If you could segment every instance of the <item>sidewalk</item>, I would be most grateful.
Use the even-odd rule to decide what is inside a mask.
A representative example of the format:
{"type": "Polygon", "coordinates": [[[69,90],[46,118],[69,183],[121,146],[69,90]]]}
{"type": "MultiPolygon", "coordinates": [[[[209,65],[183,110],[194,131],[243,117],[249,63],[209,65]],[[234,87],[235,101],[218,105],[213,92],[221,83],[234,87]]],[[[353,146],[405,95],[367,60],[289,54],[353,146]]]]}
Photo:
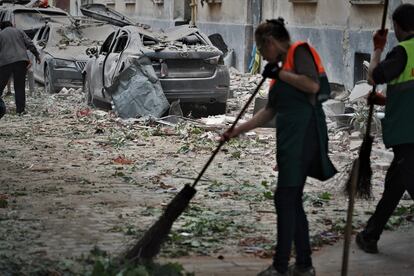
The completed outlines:
{"type": "MultiPolygon", "coordinates": [[[[351,246],[349,262],[348,275],[353,276],[390,275],[407,276],[414,275],[414,223],[411,224],[395,231],[385,231],[379,243],[380,254],[367,254],[357,248],[354,237],[351,246]]],[[[271,263],[271,259],[263,259],[252,257],[241,256],[229,257],[224,256],[222,260],[211,257],[182,258],[171,260],[181,263],[187,271],[194,272],[196,276],[216,276],[221,275],[238,276],[247,275],[245,276],[255,275],[266,267],[271,263]]],[[[340,275],[342,260],[343,243],[342,241],[332,246],[326,246],[319,251],[314,253],[313,258],[315,268],[318,276],[325,276],[340,275]]]]}

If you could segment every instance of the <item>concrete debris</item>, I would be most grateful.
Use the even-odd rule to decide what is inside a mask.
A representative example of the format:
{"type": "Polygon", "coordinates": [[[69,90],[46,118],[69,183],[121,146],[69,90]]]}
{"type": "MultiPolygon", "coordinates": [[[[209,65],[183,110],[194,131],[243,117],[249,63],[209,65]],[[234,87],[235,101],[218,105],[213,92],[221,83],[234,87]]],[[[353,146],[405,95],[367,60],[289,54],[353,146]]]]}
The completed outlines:
{"type": "MultiPolygon", "coordinates": [[[[0,173],[1,177],[0,194],[0,237],[7,237],[0,250],[0,270],[17,268],[7,274],[30,273],[35,268],[26,264],[46,264],[46,259],[56,255],[55,261],[69,262],[73,268],[77,262],[79,268],[87,267],[74,258],[87,254],[96,245],[112,254],[125,246],[125,240],[129,240],[147,229],[163,211],[162,203],[168,203],[173,195],[185,184],[193,181],[216,146],[219,134],[231,124],[261,77],[232,71],[233,99],[229,100],[231,108],[225,116],[213,116],[196,120],[179,116],[156,118],[148,116],[124,119],[118,117],[111,111],[107,112],[86,106],[83,91],[65,88],[57,94],[42,93],[42,97],[27,97],[27,110],[31,116],[16,116],[12,97],[4,96],[9,112],[1,119],[0,132],[0,173]]],[[[174,239],[169,240],[162,253],[166,257],[188,254],[219,255],[244,254],[247,247],[264,249],[267,257],[271,251],[266,241],[273,241],[276,236],[274,224],[275,218],[272,193],[278,176],[276,160],[276,129],[259,128],[225,144],[201,180],[196,198],[173,228],[174,239]],[[252,237],[241,245],[240,237],[252,237]],[[216,233],[214,239],[207,233],[216,233]],[[261,237],[254,236],[259,230],[261,237]]],[[[342,191],[348,175],[347,168],[356,157],[364,132],[333,127],[329,131],[329,153],[340,174],[324,183],[308,178],[303,197],[311,227],[312,247],[318,248],[341,235],[347,207],[342,191]]],[[[381,197],[386,169],[394,155],[384,147],[379,134],[374,140],[372,153],[373,191],[375,198],[381,197]]],[[[360,229],[375,208],[375,201],[357,201],[354,214],[355,229],[360,229]]],[[[39,271],[52,271],[56,262],[43,267],[34,267],[39,271]]],[[[410,210],[411,200],[400,201],[400,208],[410,210]]],[[[243,119],[251,118],[253,112],[251,107],[243,119]]],[[[256,254],[258,250],[248,250],[249,254],[256,254]]],[[[345,101],[345,108],[353,104],[345,101]]],[[[78,271],[74,274],[85,274],[78,271]]]]}
{"type": "Polygon", "coordinates": [[[323,103],[323,108],[326,115],[327,116],[333,116],[337,115],[342,114],[345,112],[345,103],[341,101],[330,99],[332,100],[327,100],[327,101],[323,103]]]}
{"type": "Polygon", "coordinates": [[[358,81],[352,90],[349,96],[349,101],[352,102],[357,100],[363,97],[366,97],[371,90],[372,90],[372,86],[367,83],[367,81],[360,81],[359,83],[358,81]]]}

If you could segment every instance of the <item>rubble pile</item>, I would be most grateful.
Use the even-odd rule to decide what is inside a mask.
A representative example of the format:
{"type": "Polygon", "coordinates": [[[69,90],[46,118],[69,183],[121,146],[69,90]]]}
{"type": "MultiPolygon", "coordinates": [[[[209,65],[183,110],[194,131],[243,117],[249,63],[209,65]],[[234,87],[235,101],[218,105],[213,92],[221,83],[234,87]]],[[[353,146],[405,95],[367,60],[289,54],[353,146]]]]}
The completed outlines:
{"type": "MultiPolygon", "coordinates": [[[[230,83],[230,96],[227,103],[228,107],[228,111],[233,115],[237,115],[238,112],[244,105],[257,87],[261,80],[261,75],[243,74],[233,67],[228,70],[230,70],[230,74],[231,78],[230,83]]],[[[266,96],[268,89],[268,83],[265,83],[261,88],[257,96],[266,96]]],[[[253,107],[253,103],[249,106],[246,117],[250,117],[252,115],[254,106],[253,107]]]]}

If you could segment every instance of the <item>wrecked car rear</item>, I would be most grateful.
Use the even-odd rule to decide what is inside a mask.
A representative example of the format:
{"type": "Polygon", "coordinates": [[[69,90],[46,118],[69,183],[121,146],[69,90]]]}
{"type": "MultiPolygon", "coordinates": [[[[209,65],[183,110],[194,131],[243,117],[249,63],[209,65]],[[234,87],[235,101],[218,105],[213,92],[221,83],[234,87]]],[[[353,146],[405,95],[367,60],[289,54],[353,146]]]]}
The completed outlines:
{"type": "Polygon", "coordinates": [[[85,82],[87,86],[85,90],[92,102],[96,100],[110,103],[113,99],[111,93],[114,84],[123,71],[132,64],[131,60],[145,57],[150,63],[161,85],[164,94],[170,103],[177,100],[185,106],[190,106],[190,111],[194,107],[201,108],[208,114],[225,114],[230,80],[228,68],[223,63],[222,52],[212,45],[208,38],[197,29],[189,26],[180,26],[161,32],[157,32],[134,26],[125,26],[115,33],[110,34],[100,50],[98,55],[90,61],[85,69],[85,82]]]}

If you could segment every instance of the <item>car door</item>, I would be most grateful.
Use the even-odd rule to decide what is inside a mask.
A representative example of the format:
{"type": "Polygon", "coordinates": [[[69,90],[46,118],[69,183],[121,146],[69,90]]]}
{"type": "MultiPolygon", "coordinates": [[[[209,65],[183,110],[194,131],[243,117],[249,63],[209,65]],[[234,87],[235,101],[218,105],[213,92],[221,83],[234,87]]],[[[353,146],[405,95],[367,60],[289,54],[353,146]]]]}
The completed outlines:
{"type": "Polygon", "coordinates": [[[118,72],[120,58],[124,49],[127,47],[130,38],[129,33],[122,29],[118,34],[113,45],[109,54],[108,55],[104,65],[104,84],[106,88],[112,85],[113,81],[116,76],[118,72]]]}
{"type": "Polygon", "coordinates": [[[87,76],[89,83],[89,88],[95,97],[100,98],[104,98],[107,96],[104,94],[103,71],[103,66],[105,59],[110,52],[115,40],[116,34],[117,36],[118,31],[114,31],[108,36],[100,48],[98,56],[93,58],[91,62],[90,68],[87,73],[90,76],[87,76]]]}

